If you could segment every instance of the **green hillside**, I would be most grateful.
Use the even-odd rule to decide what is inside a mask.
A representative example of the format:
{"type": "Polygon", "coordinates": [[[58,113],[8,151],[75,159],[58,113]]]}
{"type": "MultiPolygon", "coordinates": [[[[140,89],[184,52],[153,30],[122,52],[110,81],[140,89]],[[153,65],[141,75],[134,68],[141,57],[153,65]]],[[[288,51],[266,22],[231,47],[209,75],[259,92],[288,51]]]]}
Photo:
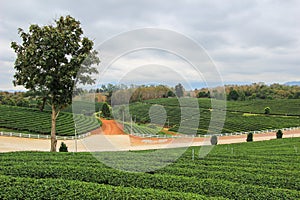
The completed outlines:
{"type": "MultiPolygon", "coordinates": [[[[225,123],[221,133],[244,132],[271,129],[277,129],[300,126],[300,99],[279,99],[277,100],[227,101],[227,107],[225,123]],[[271,114],[267,115],[263,114],[265,107],[271,107],[271,114]]],[[[50,111],[46,109],[44,112],[40,112],[36,109],[1,105],[0,110],[1,114],[0,119],[0,128],[6,128],[24,132],[43,134],[50,134],[50,111]]],[[[133,103],[130,104],[130,113],[137,122],[133,126],[134,131],[140,133],[160,132],[155,129],[149,129],[147,124],[151,122],[149,114],[149,110],[152,105],[162,105],[166,111],[167,115],[165,126],[169,126],[171,131],[178,131],[180,122],[186,120],[181,115],[181,108],[176,98],[165,98],[161,99],[156,99],[133,103]],[[142,125],[138,126],[137,124],[146,124],[146,127],[142,125]]],[[[95,118],[87,116],[92,114],[95,110],[101,110],[102,103],[95,104],[87,102],[78,102],[75,104],[76,120],[78,123],[78,133],[81,134],[96,128],[100,125],[95,118]]],[[[199,105],[200,117],[199,126],[196,133],[203,135],[207,133],[211,117],[211,99],[198,99],[199,105]]],[[[65,111],[60,113],[57,124],[57,129],[58,135],[74,135],[74,124],[73,119],[72,108],[70,105],[65,111]]],[[[164,120],[160,113],[151,113],[158,119],[164,120]]],[[[125,131],[129,132],[130,128],[125,122],[125,131]]],[[[128,115],[125,121],[130,122],[128,115]]],[[[191,127],[180,127],[187,130],[191,127]]],[[[119,114],[118,109],[113,112],[119,114]]]]}
{"type": "MultiPolygon", "coordinates": [[[[11,130],[22,132],[28,132],[38,134],[50,134],[51,130],[51,111],[45,111],[41,112],[37,109],[27,108],[21,107],[0,105],[0,128],[13,129],[11,130]]],[[[74,127],[74,123],[73,114],[68,112],[61,112],[58,117],[56,131],[57,129],[57,135],[64,136],[73,136],[75,132],[74,127]]],[[[96,118],[77,114],[75,117],[77,125],[77,133],[82,134],[86,133],[91,130],[95,129],[99,127],[99,122],[96,118]]]]}
{"type": "MultiPolygon", "coordinates": [[[[28,152],[0,153],[0,199],[121,199],[240,199],[300,199],[300,138],[292,138],[258,142],[224,145],[217,145],[204,159],[197,158],[199,147],[190,147],[175,163],[152,173],[134,173],[121,171],[110,168],[98,161],[90,153],[62,153],[28,152]],[[196,156],[193,161],[191,152],[194,148],[196,156]]],[[[123,156],[121,152],[110,153],[111,156],[123,156]]]]}
{"type": "MultiPolygon", "coordinates": [[[[270,129],[276,129],[300,126],[300,99],[279,99],[275,100],[266,100],[232,101],[227,101],[226,120],[222,131],[223,133],[242,132],[270,129]],[[271,107],[271,115],[264,115],[264,107],[271,107]]],[[[167,119],[165,126],[169,125],[172,131],[177,131],[181,121],[185,120],[181,115],[181,108],[177,99],[175,98],[165,98],[163,99],[154,99],[130,104],[130,114],[136,118],[137,123],[148,123],[151,121],[149,115],[149,110],[151,106],[157,104],[163,106],[167,113],[167,119]]],[[[199,104],[200,116],[199,126],[197,132],[199,134],[206,134],[211,118],[211,100],[206,98],[198,100],[199,104]]],[[[185,129],[189,129],[189,127],[184,127],[185,129]]],[[[158,112],[157,117],[160,117],[158,112]]]]}

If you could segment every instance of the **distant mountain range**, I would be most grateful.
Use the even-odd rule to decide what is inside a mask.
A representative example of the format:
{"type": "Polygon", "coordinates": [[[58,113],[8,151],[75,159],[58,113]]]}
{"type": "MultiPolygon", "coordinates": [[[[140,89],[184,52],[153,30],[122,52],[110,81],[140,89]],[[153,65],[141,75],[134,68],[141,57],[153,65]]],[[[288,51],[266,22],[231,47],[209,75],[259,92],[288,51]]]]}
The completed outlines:
{"type": "Polygon", "coordinates": [[[284,85],[288,85],[291,86],[295,85],[300,86],[300,81],[290,81],[292,82],[288,82],[284,83],[284,85]]]}

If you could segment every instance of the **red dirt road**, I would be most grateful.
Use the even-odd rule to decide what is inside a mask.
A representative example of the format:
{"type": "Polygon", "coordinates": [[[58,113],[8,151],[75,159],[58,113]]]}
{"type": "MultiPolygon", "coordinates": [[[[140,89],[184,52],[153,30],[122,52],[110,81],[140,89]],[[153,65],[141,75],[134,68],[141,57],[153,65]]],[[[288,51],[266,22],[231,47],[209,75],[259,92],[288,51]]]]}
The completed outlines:
{"type": "Polygon", "coordinates": [[[94,134],[113,135],[128,135],[130,139],[130,142],[131,146],[149,145],[158,144],[166,144],[171,142],[173,140],[172,139],[152,138],[143,138],[136,136],[130,135],[124,132],[123,129],[123,125],[119,123],[114,120],[109,120],[101,118],[102,123],[102,127],[92,131],[91,133],[94,134]]]}
{"type": "Polygon", "coordinates": [[[91,131],[91,134],[95,134],[112,135],[128,135],[123,130],[123,125],[119,123],[114,120],[108,120],[101,118],[102,123],[102,127],[91,131]]]}
{"type": "Polygon", "coordinates": [[[120,124],[114,120],[111,120],[101,119],[102,123],[102,133],[105,135],[126,135],[124,134],[128,135],[123,131],[123,126],[124,125],[120,124]]]}

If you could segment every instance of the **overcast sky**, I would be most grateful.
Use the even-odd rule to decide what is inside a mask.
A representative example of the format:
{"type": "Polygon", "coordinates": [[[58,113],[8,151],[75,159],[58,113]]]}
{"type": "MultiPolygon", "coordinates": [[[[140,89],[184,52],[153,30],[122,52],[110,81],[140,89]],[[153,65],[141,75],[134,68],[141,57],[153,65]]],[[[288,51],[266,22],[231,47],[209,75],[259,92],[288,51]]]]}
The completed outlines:
{"type": "MultiPolygon", "coordinates": [[[[215,64],[224,82],[264,82],[268,83],[277,82],[281,83],[300,80],[300,26],[299,22],[300,16],[300,1],[294,0],[275,0],[271,1],[257,0],[234,0],[178,1],[174,0],[170,1],[154,0],[145,1],[117,0],[101,0],[97,1],[87,0],[54,0],[50,1],[44,0],[0,0],[0,90],[6,90],[15,89],[12,84],[14,71],[13,64],[16,57],[10,46],[11,41],[20,41],[16,29],[20,27],[27,31],[30,24],[48,25],[60,16],[69,14],[81,22],[85,35],[94,40],[96,46],[114,36],[124,32],[147,27],[166,29],[181,33],[194,40],[204,48],[215,64]]],[[[151,62],[142,60],[146,58],[156,58],[158,62],[154,63],[153,71],[156,70],[156,81],[166,76],[166,69],[172,71],[172,67],[176,68],[181,61],[176,62],[173,56],[157,52],[144,51],[138,53],[138,58],[132,55],[124,56],[115,63],[114,71],[121,76],[129,72],[123,71],[127,64],[136,61],[136,65],[151,67],[151,62]],[[165,66],[160,69],[157,65],[165,66]]],[[[197,77],[190,81],[197,82],[197,77]]],[[[144,70],[133,70],[140,73],[144,70]]],[[[109,77],[105,81],[110,82],[109,77]]]]}

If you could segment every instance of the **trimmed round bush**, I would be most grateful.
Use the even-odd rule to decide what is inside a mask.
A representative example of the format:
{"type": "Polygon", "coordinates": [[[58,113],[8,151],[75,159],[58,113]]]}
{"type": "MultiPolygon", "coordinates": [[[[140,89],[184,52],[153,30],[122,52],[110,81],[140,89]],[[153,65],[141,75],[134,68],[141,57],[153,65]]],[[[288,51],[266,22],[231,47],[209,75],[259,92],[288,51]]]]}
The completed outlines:
{"type": "Polygon", "coordinates": [[[59,149],[59,152],[68,152],[68,149],[67,145],[63,142],[62,142],[59,149]]]}
{"type": "Polygon", "coordinates": [[[213,135],[210,140],[212,146],[213,145],[217,145],[218,141],[218,139],[216,135],[213,135]]]}
{"type": "Polygon", "coordinates": [[[276,134],[277,139],[281,139],[283,136],[283,132],[280,130],[278,130],[276,134]]]}
{"type": "Polygon", "coordinates": [[[246,141],[248,142],[252,142],[253,140],[253,133],[249,133],[248,132],[246,141]]]}

